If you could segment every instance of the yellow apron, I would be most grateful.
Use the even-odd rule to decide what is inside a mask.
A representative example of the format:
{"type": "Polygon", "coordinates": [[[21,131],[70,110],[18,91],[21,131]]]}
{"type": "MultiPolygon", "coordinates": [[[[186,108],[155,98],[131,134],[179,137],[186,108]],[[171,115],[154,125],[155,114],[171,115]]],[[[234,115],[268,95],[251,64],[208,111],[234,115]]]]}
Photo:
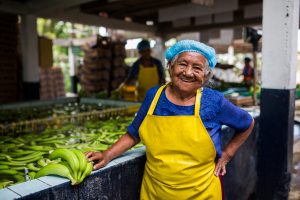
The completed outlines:
{"type": "Polygon", "coordinates": [[[138,81],[138,99],[139,101],[143,101],[146,95],[147,90],[159,84],[159,78],[156,64],[150,67],[144,67],[144,66],[140,64],[139,68],[138,81]]]}
{"type": "Polygon", "coordinates": [[[153,113],[160,95],[163,89],[167,85],[163,85],[157,92],[153,100],[146,116],[139,129],[140,138],[146,147],[146,155],[147,159],[141,189],[141,200],[181,200],[185,199],[198,200],[222,200],[222,191],[220,179],[214,175],[216,151],[213,143],[206,129],[203,124],[199,115],[201,94],[200,89],[197,92],[195,106],[195,113],[191,116],[155,116],[153,113]]]}

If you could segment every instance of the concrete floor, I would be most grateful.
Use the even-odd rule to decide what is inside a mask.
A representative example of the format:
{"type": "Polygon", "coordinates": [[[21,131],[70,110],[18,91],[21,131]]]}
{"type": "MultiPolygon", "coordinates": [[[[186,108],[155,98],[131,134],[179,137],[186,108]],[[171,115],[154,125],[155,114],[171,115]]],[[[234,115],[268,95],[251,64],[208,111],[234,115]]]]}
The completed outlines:
{"type": "Polygon", "coordinates": [[[291,186],[289,196],[289,200],[300,200],[300,124],[295,124],[294,129],[294,137],[293,156],[293,170],[292,175],[291,186]]]}

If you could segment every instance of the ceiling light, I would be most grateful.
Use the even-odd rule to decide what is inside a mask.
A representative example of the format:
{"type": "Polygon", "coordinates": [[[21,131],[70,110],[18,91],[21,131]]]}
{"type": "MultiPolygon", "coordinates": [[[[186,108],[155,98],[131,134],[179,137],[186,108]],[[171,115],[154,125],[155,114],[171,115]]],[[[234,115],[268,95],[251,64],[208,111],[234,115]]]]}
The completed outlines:
{"type": "Polygon", "coordinates": [[[127,22],[132,22],[132,18],[130,17],[124,17],[124,20],[127,22]]]}
{"type": "Polygon", "coordinates": [[[215,2],[215,0],[191,0],[192,3],[201,5],[205,6],[209,6],[210,7],[214,6],[215,2]]]}
{"type": "Polygon", "coordinates": [[[150,20],[147,20],[146,23],[146,25],[151,26],[155,25],[154,24],[154,22],[150,20]]]}

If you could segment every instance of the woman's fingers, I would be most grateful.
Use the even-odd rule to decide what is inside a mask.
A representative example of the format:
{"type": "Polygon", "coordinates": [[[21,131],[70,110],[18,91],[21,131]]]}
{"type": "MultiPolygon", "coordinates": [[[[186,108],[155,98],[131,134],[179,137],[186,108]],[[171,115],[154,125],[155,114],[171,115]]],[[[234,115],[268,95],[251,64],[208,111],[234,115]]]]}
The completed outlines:
{"type": "Polygon", "coordinates": [[[88,158],[94,153],[92,152],[85,152],[85,156],[88,158]]]}
{"type": "Polygon", "coordinates": [[[222,167],[222,171],[221,175],[224,176],[226,173],[226,165],[223,165],[222,167]]]}
{"type": "Polygon", "coordinates": [[[219,176],[221,169],[220,162],[219,160],[217,164],[214,172],[215,176],[219,176]]]}
{"type": "Polygon", "coordinates": [[[93,166],[93,170],[96,170],[103,167],[107,164],[105,161],[106,160],[102,160],[100,161],[93,166]]]}
{"type": "Polygon", "coordinates": [[[216,165],[215,171],[214,172],[215,176],[219,176],[220,175],[224,176],[225,175],[227,171],[226,170],[226,166],[227,162],[225,162],[220,159],[219,160],[216,165]]]}
{"type": "Polygon", "coordinates": [[[96,170],[103,167],[107,164],[107,159],[104,159],[104,155],[102,153],[98,152],[88,152],[86,153],[85,154],[85,155],[89,161],[94,161],[93,171],[94,170],[96,170]]]}

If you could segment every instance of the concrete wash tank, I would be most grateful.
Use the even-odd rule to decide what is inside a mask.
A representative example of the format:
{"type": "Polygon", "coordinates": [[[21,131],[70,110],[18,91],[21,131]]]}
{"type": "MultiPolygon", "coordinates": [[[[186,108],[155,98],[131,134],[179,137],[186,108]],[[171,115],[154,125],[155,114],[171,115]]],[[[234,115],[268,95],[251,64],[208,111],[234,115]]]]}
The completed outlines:
{"type": "MultiPolygon", "coordinates": [[[[138,200],[139,196],[141,183],[146,159],[145,154],[145,146],[137,149],[127,152],[112,161],[105,167],[99,170],[95,171],[89,176],[78,186],[71,186],[70,181],[67,179],[55,176],[46,176],[19,184],[0,190],[0,199],[6,200],[13,199],[37,199],[41,200],[46,199],[55,199],[59,200],[64,199],[73,200],[82,199],[91,200],[95,199],[112,200],[138,200]]],[[[227,175],[223,177],[223,182],[225,199],[236,200],[242,200],[255,199],[256,167],[256,143],[258,135],[258,119],[256,116],[256,124],[253,132],[228,165],[227,170],[227,175]]],[[[223,127],[222,130],[223,134],[222,143],[223,147],[227,143],[234,134],[233,128],[223,127]]]]}

